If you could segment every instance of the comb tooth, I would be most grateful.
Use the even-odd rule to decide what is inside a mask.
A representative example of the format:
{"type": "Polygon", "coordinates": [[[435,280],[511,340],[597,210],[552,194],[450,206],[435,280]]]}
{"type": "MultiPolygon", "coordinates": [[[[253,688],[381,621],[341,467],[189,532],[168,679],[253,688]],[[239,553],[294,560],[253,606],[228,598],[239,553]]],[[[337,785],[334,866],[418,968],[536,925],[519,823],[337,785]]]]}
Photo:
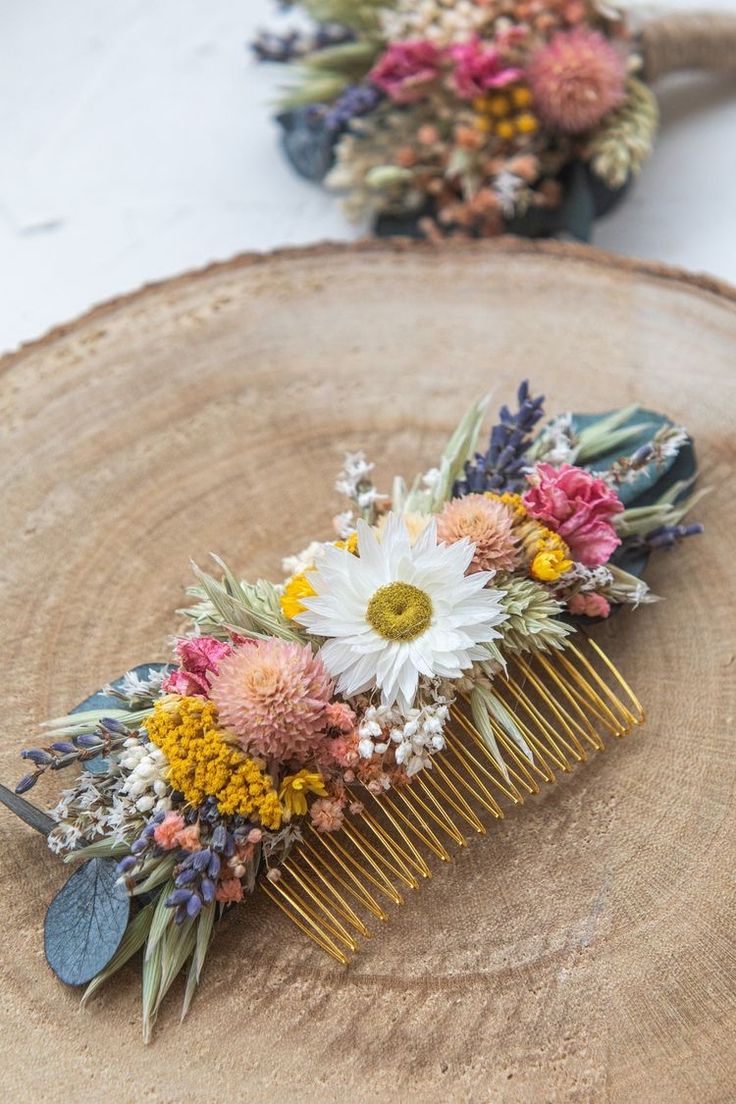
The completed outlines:
{"type": "Polygon", "coordinates": [[[460,847],[466,846],[465,838],[448,815],[419,773],[415,778],[411,786],[401,791],[401,796],[405,802],[412,803],[434,822],[436,826],[446,833],[452,841],[460,847]]]}
{"type": "Polygon", "coordinates": [[[627,682],[609,658],[592,638],[584,635],[584,639],[590,648],[594,653],[604,664],[609,672],[625,692],[635,708],[634,723],[639,724],[643,722],[645,718],[645,712],[639,700],[627,682]]]}
{"type": "MultiPolygon", "coordinates": [[[[489,722],[497,743],[502,745],[515,765],[511,765],[504,759],[509,784],[513,786],[521,804],[523,800],[520,789],[531,795],[539,793],[540,787],[528,770],[526,761],[520,757],[517,750],[506,734],[490,716],[489,722]]],[[[500,772],[500,768],[486,744],[482,735],[470,718],[458,711],[457,718],[462,720],[466,732],[471,735],[476,744],[484,750],[500,772]]]]}
{"type": "MultiPolygon", "coordinates": [[[[358,951],[358,945],[335,914],[334,904],[329,902],[314,883],[305,873],[301,873],[294,867],[292,862],[287,862],[282,865],[282,879],[284,872],[293,878],[302,891],[301,904],[313,914],[334,938],[354,953],[358,951]],[[315,908],[325,914],[326,919],[315,912],[315,908]]],[[[296,892],[292,887],[292,894],[296,892]]],[[[279,885],[284,884],[280,880],[279,885]]]]}
{"type": "Polygon", "coordinates": [[[583,736],[591,746],[600,751],[604,749],[603,741],[590,720],[590,710],[583,709],[573,692],[567,679],[560,674],[545,657],[540,654],[533,658],[536,666],[541,667],[543,672],[550,678],[574,712],[583,728],[583,736]]]}
{"type": "Polygon", "coordinates": [[[426,781],[469,826],[478,834],[486,834],[485,827],[449,776],[444,763],[436,756],[433,761],[431,772],[427,773],[426,781]]]}
{"type": "MultiPolygon", "coordinates": [[[[376,889],[385,895],[396,905],[404,904],[403,898],[373,858],[365,853],[361,845],[354,840],[352,841],[362,856],[369,864],[370,870],[354,856],[337,838],[338,833],[333,833],[328,836],[318,832],[309,825],[312,837],[316,837],[325,848],[336,858],[335,851],[376,889]]],[[[347,829],[340,833],[350,838],[347,829]]]]}
{"type": "Polygon", "coordinates": [[[298,928],[330,956],[343,965],[347,965],[350,960],[325,932],[323,928],[304,906],[294,899],[287,889],[279,883],[273,883],[264,878],[260,883],[263,891],[298,928]],[[288,908],[284,901],[288,902],[288,908]]]}
{"type": "MultiPolygon", "coordinates": [[[[537,727],[537,733],[528,726],[524,726],[523,730],[539,761],[543,763],[550,774],[550,781],[555,780],[552,771],[546,761],[545,756],[549,757],[557,768],[564,772],[570,772],[571,764],[555,740],[555,732],[546,718],[528,696],[524,695],[513,679],[504,678],[502,686],[505,691],[512,694],[515,700],[515,706],[511,709],[518,721],[520,710],[523,710],[537,727]]],[[[510,702],[496,689],[507,708],[511,708],[510,702]]],[[[575,761],[579,761],[587,756],[583,748],[582,755],[578,754],[575,761]]]]}
{"type": "Polygon", "coordinates": [[[490,791],[471,764],[472,756],[468,755],[468,760],[464,759],[460,747],[453,742],[446,733],[445,737],[446,751],[442,753],[444,767],[452,773],[458,784],[463,786],[482,807],[496,819],[503,819],[503,812],[490,791]],[[466,771],[464,775],[460,772],[451,760],[450,755],[454,755],[466,771]]]}
{"type": "MultiPolygon", "coordinates": [[[[510,779],[506,780],[499,766],[482,737],[469,720],[457,707],[453,706],[451,710],[452,717],[480,752],[495,773],[491,773],[488,769],[481,767],[484,773],[494,785],[499,790],[511,801],[515,804],[523,804],[524,797],[510,779]]],[[[478,760],[473,759],[479,767],[478,760]]]]}
{"type": "Polygon", "coordinates": [[[570,645],[570,650],[576,657],[603,693],[624,718],[625,726],[622,735],[641,722],[643,715],[640,704],[616,670],[601,650],[591,640],[584,638],[588,644],[596,648],[596,652],[605,662],[610,670],[617,676],[620,683],[628,692],[637,709],[636,715],[616,696],[612,689],[595,669],[588,658],[574,645],[570,645]]]}
{"type": "Polygon", "coordinates": [[[363,907],[375,917],[380,920],[384,921],[388,918],[388,914],[359,879],[354,870],[345,863],[340,856],[335,854],[325,845],[326,854],[320,853],[307,841],[302,841],[300,849],[307,852],[316,862],[321,863],[330,875],[334,879],[363,907]]]}
{"type": "MultiPolygon", "coordinates": [[[[505,751],[507,758],[512,760],[514,766],[507,765],[510,774],[518,779],[521,785],[531,794],[539,794],[541,787],[533,775],[538,772],[543,782],[549,779],[531,763],[520,751],[505,731],[492,718],[490,723],[498,744],[505,751]]],[[[513,714],[515,722],[518,719],[513,714]]]]}
{"type": "Polygon", "coordinates": [[[345,822],[343,826],[345,832],[364,857],[375,865],[382,864],[384,876],[390,875],[402,882],[407,888],[417,890],[419,885],[415,876],[405,869],[389,847],[384,843],[380,849],[359,830],[357,826],[345,822]]]}
{"type": "Polygon", "coordinates": [[[571,717],[551,695],[538,678],[536,674],[520,655],[515,661],[517,666],[527,680],[532,686],[558,723],[553,735],[547,730],[546,736],[552,746],[556,748],[559,755],[567,761],[567,767],[562,769],[570,770],[571,766],[560,745],[565,748],[574,762],[584,761],[587,757],[586,751],[576,734],[576,729],[583,738],[587,738],[585,730],[575,718],[571,717]],[[560,724],[566,735],[562,735],[559,729],[560,724]]]}
{"type": "MultiPolygon", "coordinates": [[[[370,939],[373,935],[336,887],[335,883],[328,880],[323,870],[319,868],[309,855],[304,848],[299,848],[296,853],[296,860],[306,865],[324,888],[320,891],[314,887],[324,897],[332,902],[332,907],[357,931],[366,939],[370,939]]],[[[289,858],[289,863],[293,868],[294,860],[289,858]]]]}
{"type": "MultiPolygon", "coordinates": [[[[383,814],[401,839],[401,843],[390,835],[387,829],[368,810],[364,810],[362,818],[375,834],[393,847],[408,868],[415,871],[422,877],[426,879],[431,878],[431,872],[429,867],[406,833],[384,804],[378,803],[383,814]]],[[[375,800],[374,794],[369,795],[375,800]]]]}
{"type": "Polygon", "coordinates": [[[443,862],[451,861],[451,856],[429,825],[423,819],[419,813],[406,801],[402,790],[396,789],[395,794],[403,799],[404,809],[399,808],[389,795],[383,795],[380,802],[381,806],[389,809],[424,846],[443,862]]]}
{"type": "Polygon", "coordinates": [[[597,718],[601,726],[611,734],[618,737],[624,734],[632,726],[627,716],[623,724],[598,691],[570,661],[565,655],[559,655],[558,662],[569,676],[568,689],[575,697],[583,709],[597,718]]]}

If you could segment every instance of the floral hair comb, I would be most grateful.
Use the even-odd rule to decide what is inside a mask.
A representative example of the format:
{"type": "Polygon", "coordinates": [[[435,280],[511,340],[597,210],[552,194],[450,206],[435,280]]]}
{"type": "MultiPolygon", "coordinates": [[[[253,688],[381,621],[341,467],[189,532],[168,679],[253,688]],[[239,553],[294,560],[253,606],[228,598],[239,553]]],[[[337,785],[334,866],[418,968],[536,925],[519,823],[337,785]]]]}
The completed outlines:
{"type": "Polygon", "coordinates": [[[372,217],[377,234],[492,237],[506,231],[532,237],[566,234],[588,241],[594,218],[607,212],[618,201],[651,152],[658,124],[658,105],[648,82],[670,71],[687,67],[734,68],[736,61],[736,19],[726,15],[675,15],[648,22],[637,35],[623,11],[597,0],[375,0],[357,5],[351,0],[293,0],[317,22],[312,33],[263,34],[253,45],[260,59],[287,62],[294,78],[283,97],[279,117],[287,156],[301,174],[344,194],[347,214],[356,218],[372,217]]]}
{"type": "Polygon", "coordinates": [[[284,562],[285,582],[243,582],[220,560],[221,579],[197,569],[187,634],[176,639],[174,664],[144,664],[94,695],[67,716],[46,723],[44,745],[21,752],[31,769],[12,792],[0,786],[0,798],[77,868],[51,903],[45,922],[45,957],[62,981],[86,987],[84,1001],[142,949],[144,1036],[149,1039],[162,999],[181,970],[187,970],[184,1014],[195,992],[218,917],[259,888],[329,957],[346,965],[375,920],[431,875],[434,860],[445,861],[488,823],[641,722],[644,715],[635,693],[585,628],[624,604],[635,608],[654,599],[640,575],[652,550],[670,547],[702,528],[682,521],[694,502],[695,457],[687,432],[660,415],[633,407],[600,416],[563,414],[540,428],[544,405],[523,383],[515,412],[503,407],[484,452],[477,451],[485,404],[474,404],[448,442],[438,464],[407,487],[397,476],[389,495],[378,492],[363,453],[349,455],[336,487],[349,498],[349,508],[334,519],[336,540],[318,541],[284,562]],[[50,815],[23,797],[46,771],[80,770],[50,815]]]}

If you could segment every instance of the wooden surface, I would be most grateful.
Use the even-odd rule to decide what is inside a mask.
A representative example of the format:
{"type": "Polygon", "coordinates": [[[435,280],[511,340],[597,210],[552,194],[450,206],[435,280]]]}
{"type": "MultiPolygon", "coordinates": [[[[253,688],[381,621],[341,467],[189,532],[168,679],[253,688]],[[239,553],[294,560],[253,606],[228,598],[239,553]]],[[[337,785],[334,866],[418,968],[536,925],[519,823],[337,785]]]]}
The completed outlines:
{"type": "Polygon", "coordinates": [[[165,1008],[154,1046],[140,1043],[138,968],[131,968],[85,1012],[43,964],[43,911],[66,873],[36,835],[1,809],[2,985],[0,1024],[5,1100],[50,1102],[314,1101],[631,1102],[729,1101],[736,1095],[734,972],[734,454],[736,295],[716,284],[570,247],[503,242],[492,246],[323,248],[231,262],[109,304],[0,363],[4,722],[0,777],[13,782],[37,721],[64,711],[132,663],[165,658],[191,557],[203,564],[213,549],[250,575],[278,573],[280,556],[331,530],[332,480],[345,449],[362,447],[379,460],[379,478],[429,465],[463,407],[490,387],[497,402],[509,400],[521,375],[548,394],[548,410],[598,410],[637,401],[687,422],[696,436],[705,481],[717,488],[698,510],[708,534],[652,564],[650,583],[667,601],[617,618],[599,635],[649,709],[648,725],[488,831],[392,916],[347,972],[331,965],[260,898],[225,918],[189,1019],[178,1027],[177,991],[165,1008]]]}

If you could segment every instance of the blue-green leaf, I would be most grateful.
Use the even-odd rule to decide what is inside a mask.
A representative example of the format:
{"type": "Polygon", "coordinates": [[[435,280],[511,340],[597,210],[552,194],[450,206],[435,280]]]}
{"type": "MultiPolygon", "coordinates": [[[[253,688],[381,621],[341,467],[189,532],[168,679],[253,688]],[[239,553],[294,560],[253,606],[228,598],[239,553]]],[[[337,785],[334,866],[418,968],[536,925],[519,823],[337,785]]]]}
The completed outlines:
{"type": "Polygon", "coordinates": [[[94,858],[75,871],[52,901],[46,915],[44,930],[44,942],[46,958],[50,967],[62,981],[70,985],[85,985],[110,962],[122,941],[129,920],[130,900],[125,886],[119,883],[114,860],[94,858]]]}
{"type": "MultiPolygon", "coordinates": [[[[690,479],[697,474],[697,466],[692,444],[688,441],[675,456],[659,465],[652,463],[643,468],[634,482],[624,484],[618,488],[619,496],[627,507],[650,504],[655,501],[671,486],[677,481],[690,479]]],[[[624,455],[631,455],[649,442],[659,428],[676,424],[664,415],[648,410],[636,409],[621,427],[641,425],[646,426],[627,441],[625,446],[589,458],[583,466],[598,471],[605,470],[624,455]]],[[[583,414],[572,414],[572,425],[576,434],[610,416],[606,413],[597,415],[583,414]]]]}

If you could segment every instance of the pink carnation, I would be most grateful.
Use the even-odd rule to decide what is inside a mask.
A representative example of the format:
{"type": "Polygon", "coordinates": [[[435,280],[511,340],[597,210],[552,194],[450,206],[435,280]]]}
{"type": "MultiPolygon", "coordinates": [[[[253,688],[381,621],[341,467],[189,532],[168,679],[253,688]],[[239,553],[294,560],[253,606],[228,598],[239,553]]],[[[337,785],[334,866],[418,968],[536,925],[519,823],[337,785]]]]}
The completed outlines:
{"type": "Polygon", "coordinates": [[[302,763],[323,738],[327,720],[327,707],[332,697],[333,683],[319,658],[314,655],[310,647],[275,639],[269,639],[250,646],[237,647],[221,661],[219,672],[212,681],[210,696],[216,705],[221,723],[237,735],[241,746],[247,753],[262,756],[273,763],[297,759],[302,763]]]}
{"type": "Polygon", "coordinates": [[[180,669],[171,673],[163,682],[162,687],[166,693],[174,693],[186,696],[198,696],[207,697],[209,693],[209,676],[217,674],[219,662],[234,650],[231,645],[211,637],[200,636],[177,641],[176,650],[181,662],[180,669]]]}
{"type": "Polygon", "coordinates": [[[613,518],[625,508],[615,492],[601,479],[580,468],[565,464],[558,468],[546,463],[539,463],[528,477],[531,487],[523,496],[523,502],[529,514],[555,531],[565,540],[575,560],[587,566],[598,566],[606,563],[621,542],[612,523],[613,518]]]}
{"type": "Polygon", "coordinates": [[[610,604],[604,596],[594,592],[580,592],[570,597],[567,604],[571,614],[582,615],[593,618],[606,618],[610,612],[610,604]]]}
{"type": "Polygon", "coordinates": [[[178,839],[179,833],[185,829],[185,822],[183,818],[180,814],[173,812],[168,812],[161,823],[157,825],[153,833],[155,842],[160,847],[165,850],[171,850],[178,846],[178,839]]]}
{"type": "Polygon", "coordinates": [[[422,98],[425,94],[429,85],[436,80],[440,71],[441,53],[429,40],[412,40],[391,44],[368,75],[369,79],[396,103],[407,104],[422,98]]]}
{"type": "Polygon", "coordinates": [[[522,69],[507,66],[504,62],[501,53],[493,46],[483,45],[476,35],[464,43],[452,47],[449,52],[455,64],[453,75],[453,83],[458,95],[465,99],[471,100],[481,95],[488,90],[504,86],[521,78],[523,74],[522,69]]]}
{"type": "Polygon", "coordinates": [[[545,123],[571,133],[580,133],[593,127],[607,114],[622,103],[625,97],[626,64],[622,55],[600,32],[581,28],[558,33],[547,43],[534,52],[528,64],[527,78],[534,97],[536,109],[545,123]]]}

